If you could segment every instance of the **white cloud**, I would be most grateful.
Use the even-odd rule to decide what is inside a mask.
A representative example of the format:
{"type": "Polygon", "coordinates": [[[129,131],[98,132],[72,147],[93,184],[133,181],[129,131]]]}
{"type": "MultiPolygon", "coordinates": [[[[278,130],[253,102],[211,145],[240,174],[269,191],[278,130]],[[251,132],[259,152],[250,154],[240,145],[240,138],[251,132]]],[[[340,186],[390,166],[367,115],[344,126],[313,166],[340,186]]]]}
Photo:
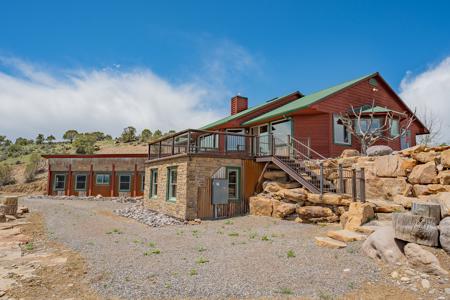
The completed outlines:
{"type": "Polygon", "coordinates": [[[217,119],[223,116],[227,81],[222,75],[232,72],[242,72],[250,65],[254,64],[250,56],[244,49],[232,44],[222,44],[219,53],[212,53],[208,64],[203,69],[204,74],[192,74],[192,79],[180,84],[174,84],[162,78],[145,68],[137,68],[123,72],[117,64],[111,68],[86,70],[58,70],[54,73],[43,67],[15,58],[0,56],[0,134],[5,134],[10,138],[21,136],[33,138],[39,133],[52,134],[60,137],[66,129],[75,129],[82,131],[91,131],[98,130],[117,136],[124,127],[131,125],[140,130],[144,128],[167,130],[179,130],[187,128],[195,128],[217,119]],[[232,59],[241,63],[230,67],[229,62],[230,57],[225,54],[227,48],[232,55],[232,59]]]}
{"type": "Polygon", "coordinates": [[[450,62],[450,57],[447,57],[438,64],[429,68],[425,71],[414,76],[410,71],[401,82],[400,89],[400,96],[407,102],[410,107],[417,107],[417,111],[420,116],[420,111],[431,111],[442,123],[442,128],[441,133],[442,137],[442,141],[446,142],[450,141],[450,62]]]}

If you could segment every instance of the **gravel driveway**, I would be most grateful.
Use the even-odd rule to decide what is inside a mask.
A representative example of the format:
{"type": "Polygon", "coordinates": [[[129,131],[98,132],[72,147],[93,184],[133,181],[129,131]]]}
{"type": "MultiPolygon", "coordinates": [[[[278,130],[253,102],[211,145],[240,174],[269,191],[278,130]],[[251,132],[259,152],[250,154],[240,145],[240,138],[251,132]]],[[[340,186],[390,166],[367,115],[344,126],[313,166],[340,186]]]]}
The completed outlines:
{"type": "Polygon", "coordinates": [[[231,298],[279,297],[288,295],[323,298],[340,295],[359,287],[363,282],[376,282],[381,276],[378,266],[360,253],[360,243],[354,243],[343,249],[333,250],[316,247],[313,236],[322,235],[335,226],[324,227],[279,220],[263,217],[247,216],[215,221],[205,221],[200,225],[174,225],[157,228],[152,228],[127,218],[117,216],[111,211],[131,205],[104,201],[59,200],[43,199],[25,199],[21,202],[33,210],[43,213],[50,236],[79,252],[86,258],[89,268],[88,276],[94,289],[104,296],[131,299],[162,298],[231,298]]]}

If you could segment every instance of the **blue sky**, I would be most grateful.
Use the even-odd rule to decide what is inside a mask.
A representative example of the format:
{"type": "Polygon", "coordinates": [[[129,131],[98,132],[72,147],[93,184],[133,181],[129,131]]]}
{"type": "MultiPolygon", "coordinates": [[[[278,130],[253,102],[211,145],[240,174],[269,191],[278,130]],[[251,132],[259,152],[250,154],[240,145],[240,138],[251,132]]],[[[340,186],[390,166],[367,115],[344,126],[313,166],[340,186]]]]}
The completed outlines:
{"type": "MultiPolygon", "coordinates": [[[[448,15],[450,5],[448,1],[325,1],[35,1],[4,1],[0,6],[0,75],[26,86],[41,89],[29,91],[34,95],[51,89],[55,92],[60,91],[62,86],[69,92],[80,90],[79,82],[84,80],[92,82],[92,77],[99,74],[122,83],[128,79],[134,81],[116,92],[126,94],[122,100],[134,98],[136,107],[146,99],[136,100],[142,94],[129,93],[130,86],[137,90],[136,81],[156,80],[180,98],[170,103],[177,104],[183,93],[189,93],[185,100],[194,103],[184,111],[188,114],[182,122],[173,122],[167,125],[181,130],[183,125],[200,126],[204,122],[228,113],[228,98],[237,93],[248,96],[251,105],[296,90],[307,93],[378,70],[399,93],[402,79],[411,85],[417,76],[441,64],[450,54],[450,19],[448,15]],[[191,122],[189,114],[199,107],[205,114],[191,122]]],[[[35,124],[28,124],[36,131],[50,132],[57,129],[66,118],[58,119],[58,110],[48,117],[43,110],[40,116],[50,118],[54,123],[39,122],[34,109],[35,124]]],[[[111,130],[114,135],[124,126],[151,127],[159,126],[165,129],[161,119],[146,122],[144,116],[134,124],[125,124],[134,120],[125,117],[111,130]]],[[[102,124],[91,121],[92,117],[88,112],[84,121],[73,117],[68,124],[85,131],[102,124]]],[[[3,134],[36,136],[37,132],[28,133],[25,128],[7,127],[3,134]]],[[[173,114],[163,108],[164,101],[152,99],[160,109],[159,113],[172,118],[173,114]]],[[[0,93],[0,104],[9,105],[13,96],[0,93]]],[[[164,98],[160,86],[155,84],[156,94],[164,98]]],[[[58,94],[58,99],[63,105],[65,94],[58,94]]],[[[112,81],[103,82],[99,85],[109,86],[112,81]]],[[[99,109],[109,104],[99,103],[99,109]]]]}

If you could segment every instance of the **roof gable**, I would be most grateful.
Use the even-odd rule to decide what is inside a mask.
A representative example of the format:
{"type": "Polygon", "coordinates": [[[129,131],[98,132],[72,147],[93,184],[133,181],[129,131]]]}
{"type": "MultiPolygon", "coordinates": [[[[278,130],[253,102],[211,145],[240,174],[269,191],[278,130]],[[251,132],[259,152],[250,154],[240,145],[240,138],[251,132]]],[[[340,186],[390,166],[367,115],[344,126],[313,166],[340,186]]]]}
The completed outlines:
{"type": "Polygon", "coordinates": [[[286,115],[298,110],[306,108],[315,103],[333,94],[351,86],[363,80],[374,76],[379,74],[378,73],[374,73],[349,81],[345,82],[329,88],[321,90],[312,94],[303,97],[282,106],[267,113],[247,121],[241,125],[250,125],[261,121],[270,119],[276,117],[286,115]]]}

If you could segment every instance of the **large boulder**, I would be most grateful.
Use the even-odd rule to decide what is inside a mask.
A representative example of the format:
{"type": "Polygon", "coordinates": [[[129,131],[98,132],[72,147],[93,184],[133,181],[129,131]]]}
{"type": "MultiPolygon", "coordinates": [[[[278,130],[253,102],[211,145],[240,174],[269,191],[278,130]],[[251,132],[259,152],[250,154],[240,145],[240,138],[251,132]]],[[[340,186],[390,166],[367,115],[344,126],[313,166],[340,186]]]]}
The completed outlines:
{"type": "Polygon", "coordinates": [[[394,150],[390,147],[385,145],[374,145],[376,146],[372,146],[367,149],[366,154],[369,156],[377,156],[388,155],[392,153],[393,151],[394,150]]]}
{"type": "MultiPolygon", "coordinates": [[[[416,214],[406,213],[393,213],[392,216],[392,225],[394,229],[395,235],[396,238],[407,242],[416,243],[428,246],[438,246],[439,242],[439,236],[438,223],[435,218],[416,214]]],[[[419,211],[416,213],[420,213],[419,211]]],[[[414,202],[413,205],[414,208],[414,202]]]]}
{"type": "Polygon", "coordinates": [[[374,211],[377,213],[386,213],[399,212],[404,211],[404,207],[401,205],[391,201],[388,201],[380,199],[368,199],[367,201],[375,206],[374,207],[374,211]]]}
{"type": "Polygon", "coordinates": [[[274,193],[279,191],[283,189],[290,189],[297,188],[301,185],[297,182],[288,182],[271,181],[267,181],[263,183],[263,188],[264,192],[270,193],[274,193]]]}
{"type": "Polygon", "coordinates": [[[450,170],[443,170],[445,171],[440,171],[437,178],[439,179],[440,184],[445,185],[450,185],[450,170]]]}
{"type": "Polygon", "coordinates": [[[387,155],[383,156],[376,157],[375,162],[376,175],[382,177],[391,177],[406,176],[414,168],[416,164],[416,160],[412,159],[413,158],[402,157],[398,155],[387,155]]]}
{"type": "Polygon", "coordinates": [[[334,216],[333,212],[330,208],[318,206],[304,206],[302,207],[297,207],[296,211],[300,218],[304,219],[319,218],[329,217],[334,216]]]}
{"type": "Polygon", "coordinates": [[[449,168],[450,168],[450,149],[449,149],[442,152],[441,153],[441,163],[444,167],[449,168]]]}
{"type": "Polygon", "coordinates": [[[423,152],[426,148],[426,146],[422,144],[420,144],[409,148],[403,149],[403,150],[399,152],[404,155],[411,155],[415,153],[423,152]]]}
{"type": "Polygon", "coordinates": [[[428,163],[415,166],[412,171],[409,175],[408,178],[409,182],[415,184],[429,184],[437,182],[437,177],[436,166],[434,162],[435,161],[431,162],[428,162],[428,163]]]}
{"type": "Polygon", "coordinates": [[[406,195],[411,188],[411,184],[407,183],[406,178],[402,177],[392,178],[383,178],[378,177],[371,179],[366,179],[366,198],[378,198],[391,199],[395,195],[406,195]]]}
{"type": "Polygon", "coordinates": [[[360,154],[358,150],[354,149],[346,149],[341,153],[341,157],[352,157],[359,156],[360,154]]]}
{"type": "Polygon", "coordinates": [[[254,196],[249,198],[249,203],[250,213],[251,215],[262,216],[272,216],[273,206],[272,199],[260,196],[254,196]]]}
{"type": "Polygon", "coordinates": [[[341,215],[340,221],[343,228],[349,230],[355,230],[355,229],[369,221],[375,217],[374,211],[372,207],[369,203],[353,202],[349,205],[349,210],[341,215]]]}
{"type": "Polygon", "coordinates": [[[296,202],[301,202],[307,199],[307,192],[305,189],[301,188],[296,188],[292,189],[285,189],[279,190],[275,195],[283,199],[296,202]]]}
{"type": "Polygon", "coordinates": [[[287,179],[287,175],[284,171],[280,170],[269,170],[265,172],[263,176],[266,179],[276,181],[283,181],[287,179]]]}
{"type": "Polygon", "coordinates": [[[284,218],[289,215],[295,212],[296,208],[296,205],[291,203],[283,203],[283,202],[278,205],[274,206],[273,212],[273,216],[279,218],[284,218]]]}
{"type": "Polygon", "coordinates": [[[337,159],[337,164],[342,165],[342,167],[347,168],[352,167],[358,161],[359,157],[355,157],[357,156],[353,157],[342,157],[337,159]]]}
{"type": "Polygon", "coordinates": [[[378,229],[368,237],[362,246],[362,250],[370,257],[373,259],[379,259],[386,263],[393,265],[396,264],[401,264],[405,261],[405,257],[402,252],[405,242],[395,239],[394,235],[394,231],[392,227],[386,226],[378,229]]]}
{"type": "Polygon", "coordinates": [[[359,157],[356,163],[356,164],[352,166],[358,169],[364,168],[365,174],[365,178],[368,179],[372,179],[376,177],[376,172],[377,170],[375,166],[375,161],[376,157],[372,157],[364,156],[363,157],[359,157]]]}
{"type": "Polygon", "coordinates": [[[444,218],[448,216],[450,216],[450,192],[442,192],[444,193],[439,193],[436,197],[437,200],[440,205],[441,211],[441,217],[444,218]]]}
{"type": "Polygon", "coordinates": [[[439,240],[442,248],[450,255],[450,217],[444,217],[439,224],[440,235],[439,240]]]}
{"type": "Polygon", "coordinates": [[[439,276],[448,274],[448,272],[442,268],[437,257],[417,244],[413,243],[408,243],[404,248],[404,252],[409,264],[416,269],[423,272],[439,276]]]}
{"type": "Polygon", "coordinates": [[[434,161],[439,157],[439,153],[438,153],[434,151],[430,151],[426,152],[423,152],[413,153],[411,156],[416,160],[421,163],[426,163],[434,161]]]}

